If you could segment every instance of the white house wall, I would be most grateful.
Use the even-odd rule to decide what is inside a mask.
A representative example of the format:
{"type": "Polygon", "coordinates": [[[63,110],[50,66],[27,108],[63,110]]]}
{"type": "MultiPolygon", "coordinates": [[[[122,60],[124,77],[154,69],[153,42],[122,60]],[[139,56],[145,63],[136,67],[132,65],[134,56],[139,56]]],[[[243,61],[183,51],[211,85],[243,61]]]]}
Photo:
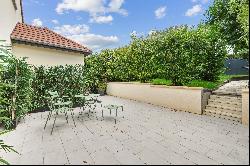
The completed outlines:
{"type": "Polygon", "coordinates": [[[10,35],[14,28],[17,22],[22,22],[21,8],[20,4],[20,0],[16,0],[17,9],[16,11],[13,5],[12,0],[1,0],[0,3],[0,40],[6,40],[9,45],[10,43],[10,35]]]}
{"type": "Polygon", "coordinates": [[[72,52],[64,51],[53,49],[27,45],[14,43],[12,49],[13,54],[17,57],[28,57],[27,62],[34,65],[39,66],[39,65],[50,66],[64,65],[68,64],[69,65],[84,64],[84,55],[77,53],[72,52]]]}

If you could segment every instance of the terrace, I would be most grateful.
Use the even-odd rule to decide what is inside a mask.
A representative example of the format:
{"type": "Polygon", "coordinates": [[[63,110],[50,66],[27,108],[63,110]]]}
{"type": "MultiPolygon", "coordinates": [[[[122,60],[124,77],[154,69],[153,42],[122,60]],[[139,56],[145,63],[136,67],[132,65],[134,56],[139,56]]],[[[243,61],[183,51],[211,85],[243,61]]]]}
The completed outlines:
{"type": "Polygon", "coordinates": [[[2,136],[5,143],[12,145],[20,154],[1,152],[1,156],[12,164],[115,164],[249,164],[249,128],[239,123],[207,116],[196,115],[185,112],[181,112],[140,102],[108,96],[103,96],[99,99],[105,104],[111,103],[124,106],[124,112],[118,112],[118,120],[116,125],[114,122],[114,115],[110,116],[108,111],[104,112],[105,119],[101,120],[101,114],[100,107],[97,107],[96,113],[89,117],[85,113],[78,118],[79,107],[75,111],[76,128],[70,117],[67,125],[64,115],[58,117],[54,131],[52,135],[50,133],[53,121],[49,121],[46,130],[43,129],[48,112],[32,113],[25,117],[19,124],[16,129],[2,136]]]}

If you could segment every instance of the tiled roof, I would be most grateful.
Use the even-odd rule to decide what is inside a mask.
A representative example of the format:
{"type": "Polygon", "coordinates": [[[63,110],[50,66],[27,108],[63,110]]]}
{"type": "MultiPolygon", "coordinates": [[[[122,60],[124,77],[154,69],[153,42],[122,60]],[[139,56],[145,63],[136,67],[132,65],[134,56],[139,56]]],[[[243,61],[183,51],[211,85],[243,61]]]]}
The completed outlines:
{"type": "Polygon", "coordinates": [[[45,28],[33,26],[22,23],[17,23],[14,29],[11,34],[11,40],[29,43],[46,46],[64,49],[79,52],[88,55],[92,53],[92,51],[86,47],[85,47],[78,43],[64,37],[52,31],[45,27],[45,28]]]}

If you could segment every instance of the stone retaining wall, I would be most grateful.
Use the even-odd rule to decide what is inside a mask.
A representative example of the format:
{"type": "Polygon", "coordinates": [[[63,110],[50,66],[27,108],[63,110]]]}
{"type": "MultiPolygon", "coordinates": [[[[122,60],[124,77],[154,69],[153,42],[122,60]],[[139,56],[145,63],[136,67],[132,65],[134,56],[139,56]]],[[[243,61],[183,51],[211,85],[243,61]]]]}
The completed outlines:
{"type": "Polygon", "coordinates": [[[249,89],[246,89],[242,90],[242,123],[245,125],[249,125],[249,89]]]}

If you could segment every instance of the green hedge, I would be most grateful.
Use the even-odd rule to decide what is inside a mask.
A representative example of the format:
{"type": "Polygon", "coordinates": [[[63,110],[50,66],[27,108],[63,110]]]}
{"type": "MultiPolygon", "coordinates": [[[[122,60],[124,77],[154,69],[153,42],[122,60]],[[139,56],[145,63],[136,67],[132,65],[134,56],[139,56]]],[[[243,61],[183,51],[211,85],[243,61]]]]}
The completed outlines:
{"type": "Polygon", "coordinates": [[[46,108],[47,102],[45,97],[48,96],[47,91],[58,91],[60,96],[66,95],[70,97],[76,105],[78,101],[73,97],[77,94],[81,94],[94,88],[90,88],[94,79],[86,78],[92,74],[86,74],[85,67],[82,65],[71,65],[50,67],[46,67],[42,66],[36,67],[28,64],[25,60],[25,58],[20,59],[13,56],[12,54],[5,50],[1,49],[0,60],[0,122],[4,124],[7,129],[11,128],[15,126],[20,118],[24,116],[29,112],[36,110],[34,109],[46,108]]]}
{"type": "Polygon", "coordinates": [[[46,106],[46,100],[44,97],[48,95],[46,91],[57,91],[61,96],[66,95],[72,98],[72,100],[76,100],[74,98],[75,95],[84,93],[88,89],[86,75],[84,68],[84,66],[80,65],[65,65],[67,66],[44,67],[45,66],[34,67],[33,72],[34,72],[34,76],[32,84],[32,88],[34,92],[33,101],[33,105],[34,109],[47,107],[46,106]]]}
{"type": "Polygon", "coordinates": [[[87,68],[96,73],[92,73],[100,80],[115,81],[138,81],[145,82],[157,78],[164,78],[171,81],[173,85],[183,85],[191,80],[198,79],[196,80],[216,81],[219,75],[223,72],[224,64],[224,60],[226,56],[226,51],[225,44],[217,38],[218,34],[216,27],[201,25],[196,28],[191,28],[186,26],[174,27],[161,31],[155,33],[146,37],[138,37],[132,36],[132,41],[128,46],[112,50],[105,50],[98,54],[90,57],[86,59],[87,68]]]}
{"type": "Polygon", "coordinates": [[[20,59],[16,58],[11,54],[7,51],[1,48],[0,63],[1,61],[0,68],[0,105],[1,103],[0,110],[0,121],[3,122],[6,128],[10,128],[14,125],[15,126],[18,119],[26,115],[32,108],[32,101],[33,91],[31,87],[33,77],[33,73],[30,65],[28,65],[24,58],[20,59]]]}

